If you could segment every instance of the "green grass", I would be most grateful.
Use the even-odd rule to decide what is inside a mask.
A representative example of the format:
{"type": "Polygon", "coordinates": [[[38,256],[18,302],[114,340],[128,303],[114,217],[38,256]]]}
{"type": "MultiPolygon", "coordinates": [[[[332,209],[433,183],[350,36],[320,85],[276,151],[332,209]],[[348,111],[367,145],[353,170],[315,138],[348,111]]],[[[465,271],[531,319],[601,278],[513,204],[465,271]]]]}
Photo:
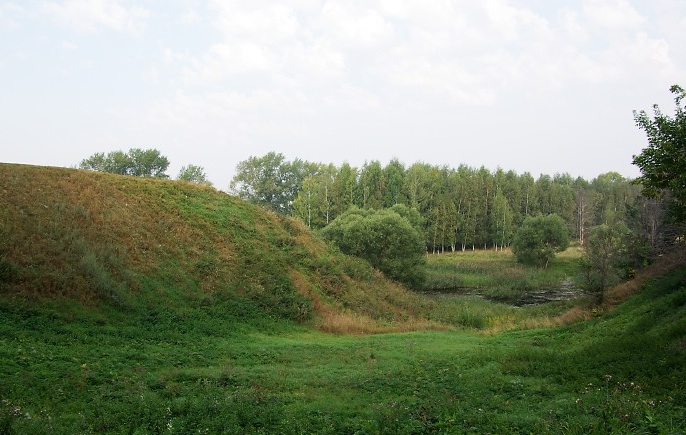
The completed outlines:
{"type": "MultiPolygon", "coordinates": [[[[649,283],[645,291],[622,305],[587,322],[563,326],[549,320],[572,306],[567,302],[520,309],[474,297],[429,296],[412,293],[386,280],[362,261],[337,255],[296,221],[278,217],[213,190],[170,181],[147,180],[70,170],[0,164],[0,351],[0,434],[146,433],[358,433],[363,434],[468,433],[679,433],[686,425],[686,268],[649,283]]],[[[505,253],[480,252],[431,257],[447,271],[443,276],[503,292],[517,279],[542,285],[574,272],[574,253],[560,257],[545,273],[520,267],[505,253]]]]}
{"type": "Polygon", "coordinates": [[[642,294],[608,314],[587,323],[560,328],[504,333],[488,336],[467,332],[424,332],[362,336],[339,336],[322,334],[282,320],[265,317],[256,305],[240,307],[215,305],[127,313],[105,308],[97,310],[64,300],[36,304],[4,300],[0,306],[0,369],[4,379],[0,387],[0,433],[17,433],[402,433],[676,433],[686,425],[686,348],[686,269],[656,281],[642,294]]]}

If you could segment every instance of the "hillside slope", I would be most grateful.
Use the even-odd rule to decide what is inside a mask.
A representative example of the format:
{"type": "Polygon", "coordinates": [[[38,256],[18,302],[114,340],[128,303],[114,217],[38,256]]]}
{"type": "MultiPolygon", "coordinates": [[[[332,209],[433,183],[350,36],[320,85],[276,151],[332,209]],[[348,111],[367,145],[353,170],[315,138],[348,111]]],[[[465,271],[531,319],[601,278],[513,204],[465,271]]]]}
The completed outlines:
{"type": "Polygon", "coordinates": [[[60,168],[0,164],[0,292],[6,297],[35,298],[71,298],[90,305],[106,304],[125,309],[143,306],[173,306],[231,300],[244,303],[263,314],[303,322],[312,322],[322,330],[349,332],[364,332],[377,330],[427,328],[418,312],[427,302],[389,281],[361,261],[338,254],[318,239],[300,222],[271,213],[214,189],[176,181],[138,178],[60,168]]]}

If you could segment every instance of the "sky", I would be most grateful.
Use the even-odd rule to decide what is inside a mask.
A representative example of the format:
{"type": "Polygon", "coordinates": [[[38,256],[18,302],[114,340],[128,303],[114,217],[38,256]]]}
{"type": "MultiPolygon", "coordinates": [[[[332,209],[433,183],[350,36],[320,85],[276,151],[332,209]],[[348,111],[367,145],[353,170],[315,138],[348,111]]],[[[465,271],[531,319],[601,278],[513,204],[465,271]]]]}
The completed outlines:
{"type": "Polygon", "coordinates": [[[631,178],[640,175],[631,158],[647,145],[646,134],[635,126],[633,110],[651,111],[655,103],[667,114],[675,111],[670,85],[686,83],[686,1],[682,0],[242,0],[0,0],[0,162],[72,167],[96,152],[156,148],[172,162],[167,173],[174,179],[183,165],[201,165],[217,189],[227,190],[239,162],[274,150],[288,159],[359,166],[369,161],[414,163],[510,170],[534,175],[565,173],[590,180],[611,170],[631,178]]]}

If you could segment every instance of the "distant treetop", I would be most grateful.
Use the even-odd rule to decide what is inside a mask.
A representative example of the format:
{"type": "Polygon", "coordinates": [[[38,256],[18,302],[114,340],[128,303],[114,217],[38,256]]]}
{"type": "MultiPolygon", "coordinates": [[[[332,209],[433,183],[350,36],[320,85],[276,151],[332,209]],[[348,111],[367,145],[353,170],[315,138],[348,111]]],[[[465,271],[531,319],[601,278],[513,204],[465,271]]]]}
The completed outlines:
{"type": "Polygon", "coordinates": [[[155,149],[149,149],[143,150],[139,148],[132,148],[128,152],[118,151],[109,152],[106,156],[104,153],[96,153],[80,162],[79,168],[88,170],[143,177],[170,178],[165,172],[169,165],[168,159],[155,149]]]}

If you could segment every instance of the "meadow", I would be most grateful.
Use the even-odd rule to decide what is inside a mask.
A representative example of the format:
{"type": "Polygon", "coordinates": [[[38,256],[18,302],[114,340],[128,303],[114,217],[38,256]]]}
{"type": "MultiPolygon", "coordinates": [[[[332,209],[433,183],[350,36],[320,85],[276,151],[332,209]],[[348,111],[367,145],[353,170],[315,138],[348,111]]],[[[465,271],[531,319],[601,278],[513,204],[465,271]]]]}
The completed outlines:
{"type": "Polygon", "coordinates": [[[3,375],[0,390],[0,433],[516,433],[679,433],[686,425],[686,367],[684,363],[686,324],[686,271],[682,270],[654,281],[639,295],[615,309],[590,321],[561,327],[485,334],[472,330],[362,335],[328,335],[294,323],[265,317],[257,306],[231,307],[220,304],[175,310],[121,312],[109,309],[95,310],[70,301],[52,302],[39,307],[29,303],[0,303],[0,371],[3,375]]]}
{"type": "Polygon", "coordinates": [[[566,252],[545,271],[522,268],[505,252],[468,252],[430,257],[434,279],[447,283],[442,293],[410,292],[389,281],[362,262],[342,256],[311,235],[303,226],[208,189],[166,181],[137,179],[59,169],[0,165],[0,298],[0,434],[158,433],[407,434],[436,433],[683,433],[686,421],[686,271],[683,264],[644,278],[628,291],[610,293],[605,306],[595,306],[585,299],[519,307],[486,299],[485,293],[506,297],[509,283],[524,281],[517,295],[571,275],[578,252],[566,252]],[[481,295],[455,295],[455,288],[477,288],[481,295]]]}

